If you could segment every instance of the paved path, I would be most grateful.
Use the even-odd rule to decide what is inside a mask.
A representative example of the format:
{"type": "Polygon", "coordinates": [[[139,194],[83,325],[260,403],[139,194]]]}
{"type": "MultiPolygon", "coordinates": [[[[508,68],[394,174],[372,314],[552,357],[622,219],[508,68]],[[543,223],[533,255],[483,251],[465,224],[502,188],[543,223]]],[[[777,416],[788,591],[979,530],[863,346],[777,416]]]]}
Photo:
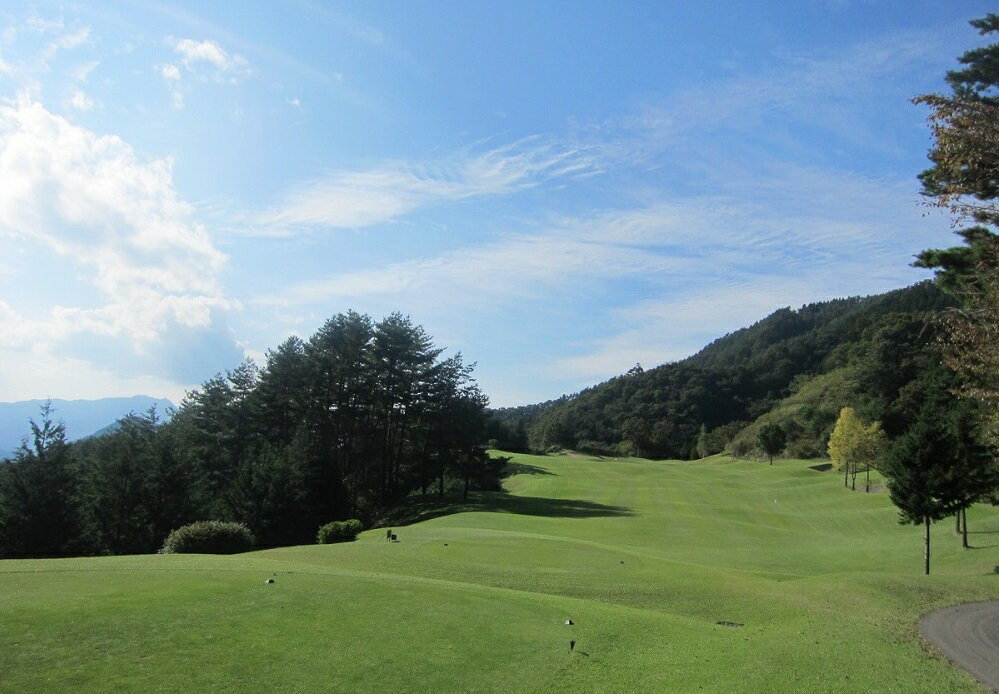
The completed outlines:
{"type": "Polygon", "coordinates": [[[993,690],[999,692],[999,601],[963,604],[941,609],[925,615],[920,621],[919,626],[921,633],[953,662],[993,690]]]}

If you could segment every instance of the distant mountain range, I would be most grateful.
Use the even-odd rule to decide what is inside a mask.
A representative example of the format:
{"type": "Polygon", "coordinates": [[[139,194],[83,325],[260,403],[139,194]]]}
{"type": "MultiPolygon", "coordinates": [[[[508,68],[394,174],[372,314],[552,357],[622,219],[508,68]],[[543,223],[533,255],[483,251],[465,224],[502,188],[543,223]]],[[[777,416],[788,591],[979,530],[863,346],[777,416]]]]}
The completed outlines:
{"type": "Polygon", "coordinates": [[[92,400],[30,400],[14,402],[0,402],[0,460],[13,454],[23,439],[30,442],[31,434],[29,419],[39,420],[40,408],[47,402],[51,403],[53,420],[65,424],[68,440],[77,440],[99,432],[130,413],[142,414],[154,406],[164,418],[174,406],[169,400],[141,395],[127,397],[104,398],[92,400]]]}

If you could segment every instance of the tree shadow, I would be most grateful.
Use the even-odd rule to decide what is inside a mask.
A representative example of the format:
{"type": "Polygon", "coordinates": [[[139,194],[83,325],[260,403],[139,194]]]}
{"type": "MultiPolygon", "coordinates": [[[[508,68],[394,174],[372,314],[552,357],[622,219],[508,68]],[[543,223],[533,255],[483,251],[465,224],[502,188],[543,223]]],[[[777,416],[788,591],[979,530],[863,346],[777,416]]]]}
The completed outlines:
{"type": "Polygon", "coordinates": [[[538,466],[522,463],[508,462],[504,469],[503,477],[507,477],[520,474],[541,475],[554,475],[556,474],[544,468],[538,466]]]}
{"type": "Polygon", "coordinates": [[[393,525],[405,525],[463,512],[491,512],[544,517],[579,518],[608,517],[630,517],[636,515],[629,507],[607,505],[580,499],[566,499],[518,496],[503,492],[476,492],[470,494],[466,501],[435,497],[413,498],[390,519],[393,525]]]}
{"type": "Polygon", "coordinates": [[[814,465],[808,467],[810,469],[822,472],[830,470],[832,467],[832,463],[822,463],[814,465]]]}
{"type": "Polygon", "coordinates": [[[635,516],[634,512],[627,507],[607,505],[585,500],[519,496],[508,494],[504,492],[486,492],[478,495],[479,499],[471,500],[463,505],[467,511],[486,511],[545,517],[583,518],[598,517],[635,516]]]}

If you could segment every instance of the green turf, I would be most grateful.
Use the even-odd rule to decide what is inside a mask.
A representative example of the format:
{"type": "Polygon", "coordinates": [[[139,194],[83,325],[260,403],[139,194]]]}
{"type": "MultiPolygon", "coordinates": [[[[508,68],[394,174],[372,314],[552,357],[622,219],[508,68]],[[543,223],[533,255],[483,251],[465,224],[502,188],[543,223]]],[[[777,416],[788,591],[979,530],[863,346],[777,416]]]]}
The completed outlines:
{"type": "Polygon", "coordinates": [[[396,529],[400,542],[385,542],[383,530],[368,531],[350,544],[285,548],[227,557],[174,555],[0,562],[0,691],[470,692],[659,691],[927,692],[982,691],[974,682],[931,653],[914,628],[920,613],[950,603],[999,597],[999,511],[978,506],[969,513],[973,549],[961,550],[951,520],[935,525],[933,576],[922,576],[921,529],[899,525],[886,495],[849,492],[836,472],[818,472],[803,461],[777,461],[774,466],[719,457],[695,463],[515,456],[521,473],[506,480],[508,493],[479,495],[453,513],[396,529]]]}

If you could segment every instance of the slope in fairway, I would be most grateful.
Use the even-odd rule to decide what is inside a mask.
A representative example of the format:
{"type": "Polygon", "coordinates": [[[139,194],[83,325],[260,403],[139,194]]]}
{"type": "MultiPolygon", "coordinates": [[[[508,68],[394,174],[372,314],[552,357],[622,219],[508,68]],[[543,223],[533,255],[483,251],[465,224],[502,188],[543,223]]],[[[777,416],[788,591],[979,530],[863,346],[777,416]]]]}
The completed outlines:
{"type": "Polygon", "coordinates": [[[846,491],[835,474],[814,471],[803,461],[781,461],[772,466],[719,458],[695,463],[515,456],[522,473],[507,479],[507,493],[480,495],[456,513],[396,529],[400,542],[391,543],[376,529],[345,545],[292,547],[233,556],[158,556],[0,562],[0,690],[5,691],[778,691],[982,691],[971,679],[931,653],[914,626],[920,614],[949,603],[996,598],[999,513],[981,506],[969,513],[973,550],[961,550],[948,521],[934,527],[934,575],[921,576],[920,529],[900,526],[886,495],[846,491]]]}

